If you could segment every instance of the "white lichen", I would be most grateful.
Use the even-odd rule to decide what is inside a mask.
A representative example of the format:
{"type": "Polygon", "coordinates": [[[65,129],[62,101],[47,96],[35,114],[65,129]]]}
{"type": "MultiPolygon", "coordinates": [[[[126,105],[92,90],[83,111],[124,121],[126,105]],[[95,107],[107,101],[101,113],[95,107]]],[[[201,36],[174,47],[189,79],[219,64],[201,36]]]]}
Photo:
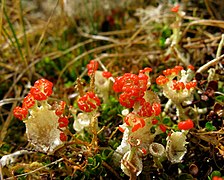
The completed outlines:
{"type": "Polygon", "coordinates": [[[131,157],[132,155],[131,151],[129,151],[125,153],[122,159],[121,168],[124,173],[128,176],[131,176],[132,172],[133,174],[134,172],[137,177],[142,171],[143,167],[142,161],[142,158],[141,158],[136,154],[133,155],[133,157],[131,157]],[[135,167],[134,168],[134,169],[131,168],[135,167]]]}
{"type": "Polygon", "coordinates": [[[165,154],[165,149],[163,145],[158,143],[153,142],[153,144],[152,142],[149,146],[149,152],[150,152],[152,156],[159,157],[163,157],[165,154]]]}
{"type": "Polygon", "coordinates": [[[106,103],[107,103],[109,95],[110,87],[111,80],[107,78],[106,78],[102,75],[103,71],[96,71],[95,74],[95,86],[101,97],[103,98],[103,102],[106,103]]]}
{"type": "Polygon", "coordinates": [[[183,132],[173,132],[169,137],[168,135],[167,140],[166,151],[168,160],[172,162],[173,163],[178,163],[182,162],[182,160],[184,156],[187,151],[186,147],[184,146],[187,144],[186,139],[186,134],[183,132]]]}
{"type": "Polygon", "coordinates": [[[58,146],[62,144],[62,142],[60,139],[60,131],[58,127],[58,117],[55,113],[55,110],[50,110],[51,106],[44,102],[43,102],[41,106],[40,107],[36,107],[30,110],[30,114],[27,120],[24,121],[26,126],[26,131],[29,142],[34,146],[35,150],[47,153],[52,153],[58,146]]]}

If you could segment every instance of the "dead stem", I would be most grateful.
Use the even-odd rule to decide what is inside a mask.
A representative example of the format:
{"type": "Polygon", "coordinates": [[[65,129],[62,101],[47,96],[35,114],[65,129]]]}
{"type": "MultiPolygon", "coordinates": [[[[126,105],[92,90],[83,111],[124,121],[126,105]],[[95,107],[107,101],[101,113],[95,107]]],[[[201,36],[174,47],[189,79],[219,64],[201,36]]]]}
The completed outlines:
{"type": "Polygon", "coordinates": [[[53,162],[51,162],[51,163],[44,166],[38,168],[29,172],[18,175],[11,177],[5,179],[5,180],[9,180],[14,179],[18,177],[26,176],[41,170],[42,169],[43,169],[50,166],[58,163],[64,160],[65,159],[61,158],[53,162]]]}
{"type": "Polygon", "coordinates": [[[122,179],[116,171],[109,165],[104,161],[102,161],[102,165],[108,169],[112,174],[113,172],[113,176],[114,174],[116,178],[120,180],[122,180],[122,179]]]}
{"type": "Polygon", "coordinates": [[[222,55],[221,56],[214,59],[210,61],[204,65],[199,68],[196,72],[197,73],[201,73],[207,70],[210,66],[214,66],[220,61],[224,58],[224,54],[222,55]]]}
{"type": "Polygon", "coordinates": [[[38,41],[34,50],[34,55],[38,50],[40,45],[44,37],[50,23],[53,15],[54,15],[57,5],[58,7],[59,0],[57,0],[55,6],[52,11],[50,17],[49,17],[44,29],[41,35],[41,36],[38,41]]]}

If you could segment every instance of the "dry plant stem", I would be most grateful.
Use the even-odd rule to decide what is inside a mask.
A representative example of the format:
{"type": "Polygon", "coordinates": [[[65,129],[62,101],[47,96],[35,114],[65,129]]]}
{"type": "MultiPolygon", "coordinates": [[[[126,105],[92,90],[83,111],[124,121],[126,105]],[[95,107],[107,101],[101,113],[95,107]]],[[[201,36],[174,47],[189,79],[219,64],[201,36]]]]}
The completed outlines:
{"type": "Polygon", "coordinates": [[[100,35],[106,36],[121,35],[131,33],[135,31],[134,29],[129,29],[125,30],[116,30],[118,31],[114,30],[116,31],[102,32],[97,33],[100,35]]]}
{"type": "Polygon", "coordinates": [[[224,34],[222,34],[220,43],[219,44],[216,55],[216,59],[217,58],[221,55],[222,47],[224,43],[224,34]]]}
{"type": "MultiPolygon", "coordinates": [[[[62,70],[59,75],[58,78],[56,86],[58,86],[59,81],[61,77],[68,67],[69,67],[77,61],[88,55],[91,55],[89,54],[100,52],[108,49],[117,47],[122,46],[128,45],[130,43],[128,42],[121,42],[123,43],[115,44],[111,44],[95,48],[85,52],[85,53],[82,54],[73,59],[69,62],[66,65],[62,70]]],[[[142,44],[142,42],[132,42],[132,44],[142,44]]]]}
{"type": "Polygon", "coordinates": [[[90,91],[93,92],[94,92],[95,84],[95,73],[93,73],[91,74],[90,85],[90,91]]]}
{"type": "Polygon", "coordinates": [[[184,38],[187,32],[190,27],[191,26],[196,25],[200,25],[211,26],[218,27],[224,29],[224,21],[218,20],[207,20],[204,19],[200,20],[196,20],[189,23],[183,32],[182,38],[183,36],[184,38]]]}
{"type": "Polygon", "coordinates": [[[212,19],[214,19],[215,18],[213,13],[209,5],[208,0],[204,0],[205,4],[209,14],[211,15],[212,19]]]}
{"type": "MultiPolygon", "coordinates": [[[[96,59],[104,71],[109,71],[107,69],[101,61],[100,58],[98,58],[96,59]]],[[[113,82],[115,82],[115,79],[112,77],[108,78],[113,82]]]]}
{"type": "MultiPolygon", "coordinates": [[[[13,119],[13,113],[8,113],[10,114],[8,115],[6,121],[4,123],[0,132],[1,132],[0,135],[0,147],[1,147],[3,140],[4,140],[7,133],[7,130],[10,124],[12,119],[13,119]]],[[[21,89],[18,89],[16,93],[16,98],[17,98],[19,97],[21,93],[21,89]]],[[[10,112],[14,111],[13,110],[16,106],[16,102],[14,102],[11,108],[11,111],[10,112]]]]}
{"type": "Polygon", "coordinates": [[[92,117],[91,120],[91,128],[93,136],[92,138],[91,147],[92,148],[95,150],[99,149],[98,148],[98,144],[97,131],[97,125],[98,127],[97,121],[97,117],[92,117]]]}
{"type": "Polygon", "coordinates": [[[111,173],[114,173],[112,174],[116,176],[116,179],[122,180],[122,179],[116,171],[104,161],[102,161],[102,165],[108,169],[111,173]]]}
{"type": "Polygon", "coordinates": [[[117,44],[119,43],[119,41],[112,38],[99,35],[93,35],[82,32],[80,29],[78,29],[81,36],[92,39],[97,40],[101,40],[111,42],[117,44]]]}
{"type": "Polygon", "coordinates": [[[2,24],[3,20],[3,16],[4,12],[3,13],[4,10],[5,0],[3,0],[1,1],[1,5],[0,18],[0,43],[2,40],[1,36],[2,38],[2,26],[3,22],[2,24]]]}
{"type": "Polygon", "coordinates": [[[78,90],[80,96],[83,96],[85,94],[83,89],[83,85],[80,78],[77,78],[76,83],[77,84],[76,87],[78,90]]]}
{"type": "Polygon", "coordinates": [[[204,65],[199,68],[196,72],[197,73],[201,73],[207,70],[210,66],[214,66],[215,65],[224,58],[224,54],[210,61],[204,65]]]}
{"type": "Polygon", "coordinates": [[[118,126],[111,134],[108,139],[108,141],[112,139],[111,138],[115,135],[118,130],[118,126]]]}
{"type": "Polygon", "coordinates": [[[0,162],[0,180],[4,180],[3,179],[2,166],[0,162]]]}
{"type": "Polygon", "coordinates": [[[0,107],[6,104],[10,104],[16,101],[16,102],[19,101],[20,101],[24,98],[10,98],[6,99],[0,100],[0,107]]]}
{"type": "Polygon", "coordinates": [[[16,179],[18,177],[26,176],[36,172],[47,167],[58,163],[64,160],[64,158],[61,158],[51,163],[44,166],[38,168],[34,170],[27,173],[22,174],[7,178],[4,180],[9,180],[16,179]]]}
{"type": "Polygon", "coordinates": [[[85,41],[74,46],[68,49],[63,52],[55,53],[51,53],[44,55],[46,56],[42,56],[42,57],[37,59],[28,65],[28,67],[27,67],[21,72],[20,73],[16,79],[17,80],[14,80],[12,85],[4,96],[3,100],[4,99],[7,98],[18,81],[22,78],[25,73],[29,70],[36,64],[47,57],[48,57],[53,60],[58,58],[80,47],[90,43],[94,41],[92,40],[89,40],[85,41]]]}
{"type": "Polygon", "coordinates": [[[58,4],[59,0],[57,0],[54,8],[52,11],[50,16],[46,24],[42,34],[41,35],[41,36],[34,50],[34,54],[37,52],[42,41],[48,28],[48,26],[50,23],[52,18],[57,6],[58,6],[58,4]]]}
{"type": "Polygon", "coordinates": [[[189,60],[186,59],[177,48],[177,47],[174,46],[173,49],[175,51],[177,55],[177,56],[184,65],[187,66],[189,65],[189,60]]]}

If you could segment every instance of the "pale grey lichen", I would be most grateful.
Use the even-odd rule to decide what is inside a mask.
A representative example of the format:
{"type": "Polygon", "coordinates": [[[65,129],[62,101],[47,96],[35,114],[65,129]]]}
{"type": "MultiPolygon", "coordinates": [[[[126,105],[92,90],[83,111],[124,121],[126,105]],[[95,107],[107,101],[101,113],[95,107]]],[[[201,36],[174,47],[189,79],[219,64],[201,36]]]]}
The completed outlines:
{"type": "Polygon", "coordinates": [[[178,163],[182,162],[182,160],[184,156],[187,151],[186,147],[184,146],[187,144],[186,139],[186,134],[183,132],[173,132],[169,137],[168,135],[167,140],[166,151],[168,160],[172,162],[173,163],[178,163]]]}
{"type": "Polygon", "coordinates": [[[109,95],[110,87],[110,81],[111,83],[110,79],[106,78],[102,75],[103,71],[96,71],[95,74],[95,86],[100,95],[103,99],[104,103],[107,103],[109,95]]]}
{"type": "Polygon", "coordinates": [[[59,117],[55,114],[55,110],[50,110],[51,106],[46,103],[47,102],[42,102],[40,107],[35,107],[30,110],[30,114],[27,120],[24,121],[26,126],[26,131],[29,142],[34,146],[35,150],[40,151],[46,153],[50,153],[54,152],[55,149],[63,143],[60,139],[60,131],[58,127],[58,119],[59,117]]]}
{"type": "Polygon", "coordinates": [[[131,154],[131,151],[129,151],[125,153],[122,159],[121,168],[124,173],[128,176],[131,176],[131,173],[135,173],[137,177],[142,171],[143,167],[142,161],[142,157],[141,159],[136,153],[131,158],[129,157],[133,154],[131,154]],[[136,172],[132,172],[130,171],[134,171],[127,167],[129,163],[135,168],[136,172]]]}
{"type": "Polygon", "coordinates": [[[150,152],[152,156],[159,157],[163,157],[165,154],[165,149],[163,145],[158,143],[153,142],[153,144],[152,142],[149,146],[149,152],[150,152]]]}

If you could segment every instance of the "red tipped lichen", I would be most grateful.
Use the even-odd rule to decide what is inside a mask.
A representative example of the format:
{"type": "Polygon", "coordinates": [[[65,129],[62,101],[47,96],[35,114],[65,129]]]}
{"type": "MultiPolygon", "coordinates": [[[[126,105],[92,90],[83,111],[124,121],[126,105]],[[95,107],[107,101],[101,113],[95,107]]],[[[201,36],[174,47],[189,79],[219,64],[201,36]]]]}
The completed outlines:
{"type": "Polygon", "coordinates": [[[194,81],[192,81],[187,83],[186,82],[185,88],[186,86],[186,89],[190,90],[191,88],[195,88],[197,85],[198,84],[194,81]]]}
{"type": "Polygon", "coordinates": [[[143,97],[145,92],[147,89],[148,76],[140,72],[139,75],[137,75],[129,73],[125,73],[123,76],[119,77],[116,78],[114,83],[113,88],[115,92],[119,92],[123,93],[119,96],[119,101],[121,105],[126,107],[129,108],[133,107],[135,103],[140,101],[143,97]]]}
{"type": "Polygon", "coordinates": [[[138,112],[138,115],[145,117],[149,117],[152,116],[153,112],[151,104],[148,102],[144,101],[139,104],[141,104],[141,108],[138,112]]]}
{"type": "Polygon", "coordinates": [[[157,116],[161,113],[161,104],[159,103],[154,102],[152,106],[152,111],[156,117],[157,116]]]}
{"type": "Polygon", "coordinates": [[[67,140],[67,136],[64,132],[60,132],[60,140],[62,141],[66,141],[67,140]]]}
{"type": "Polygon", "coordinates": [[[29,94],[24,98],[22,106],[24,108],[28,108],[28,109],[34,106],[35,105],[35,101],[34,97],[31,93],[27,93],[29,94]]]}
{"type": "Polygon", "coordinates": [[[46,100],[52,93],[53,83],[45,79],[41,79],[36,81],[33,87],[31,87],[30,92],[36,100],[43,101],[41,100],[46,100]]]}
{"type": "Polygon", "coordinates": [[[65,109],[66,103],[67,102],[61,101],[55,111],[55,113],[57,116],[61,116],[63,113],[65,109]]]}
{"type": "Polygon", "coordinates": [[[67,117],[60,117],[58,120],[59,126],[60,128],[67,127],[69,123],[69,121],[67,117]]]}
{"type": "Polygon", "coordinates": [[[159,122],[158,121],[157,119],[153,119],[152,122],[153,125],[155,125],[159,122]]]}
{"type": "Polygon", "coordinates": [[[161,124],[160,123],[159,127],[161,131],[165,133],[167,129],[167,127],[165,125],[161,124]]]}
{"type": "Polygon", "coordinates": [[[127,115],[124,119],[124,120],[127,125],[132,127],[132,132],[134,132],[141,128],[143,128],[145,125],[145,120],[142,118],[135,115],[137,114],[131,113],[127,115]]]}
{"type": "Polygon", "coordinates": [[[110,72],[106,71],[104,71],[103,73],[102,71],[102,76],[108,79],[108,78],[112,77],[112,74],[110,72]]]}
{"type": "Polygon", "coordinates": [[[194,66],[190,64],[189,66],[188,64],[188,69],[191,69],[193,72],[195,69],[195,67],[194,66]]]}
{"type": "Polygon", "coordinates": [[[188,130],[193,128],[194,126],[194,124],[192,120],[191,119],[187,119],[187,120],[179,122],[178,124],[178,128],[181,130],[188,130]]]}
{"type": "Polygon", "coordinates": [[[160,76],[156,78],[156,84],[158,85],[162,85],[166,84],[169,80],[169,79],[162,75],[160,75],[160,76]]]}
{"type": "Polygon", "coordinates": [[[98,68],[98,62],[93,60],[92,59],[88,65],[87,63],[88,75],[91,76],[94,72],[95,74],[95,72],[98,68]]]}
{"type": "Polygon", "coordinates": [[[96,96],[94,92],[87,92],[86,94],[78,99],[78,106],[80,109],[81,110],[85,112],[91,112],[97,108],[99,105],[100,107],[100,99],[96,96]]]}
{"type": "Polygon", "coordinates": [[[185,84],[184,83],[179,81],[173,80],[173,85],[172,89],[175,90],[179,91],[185,89],[185,84]]]}
{"type": "Polygon", "coordinates": [[[125,129],[120,126],[118,126],[118,130],[123,133],[124,133],[125,129]]]}
{"type": "Polygon", "coordinates": [[[13,113],[15,117],[21,120],[22,120],[27,117],[28,113],[28,109],[24,107],[20,107],[18,106],[14,108],[13,113]]]}
{"type": "Polygon", "coordinates": [[[171,8],[171,11],[175,13],[177,13],[179,11],[180,5],[179,4],[171,8]]]}

